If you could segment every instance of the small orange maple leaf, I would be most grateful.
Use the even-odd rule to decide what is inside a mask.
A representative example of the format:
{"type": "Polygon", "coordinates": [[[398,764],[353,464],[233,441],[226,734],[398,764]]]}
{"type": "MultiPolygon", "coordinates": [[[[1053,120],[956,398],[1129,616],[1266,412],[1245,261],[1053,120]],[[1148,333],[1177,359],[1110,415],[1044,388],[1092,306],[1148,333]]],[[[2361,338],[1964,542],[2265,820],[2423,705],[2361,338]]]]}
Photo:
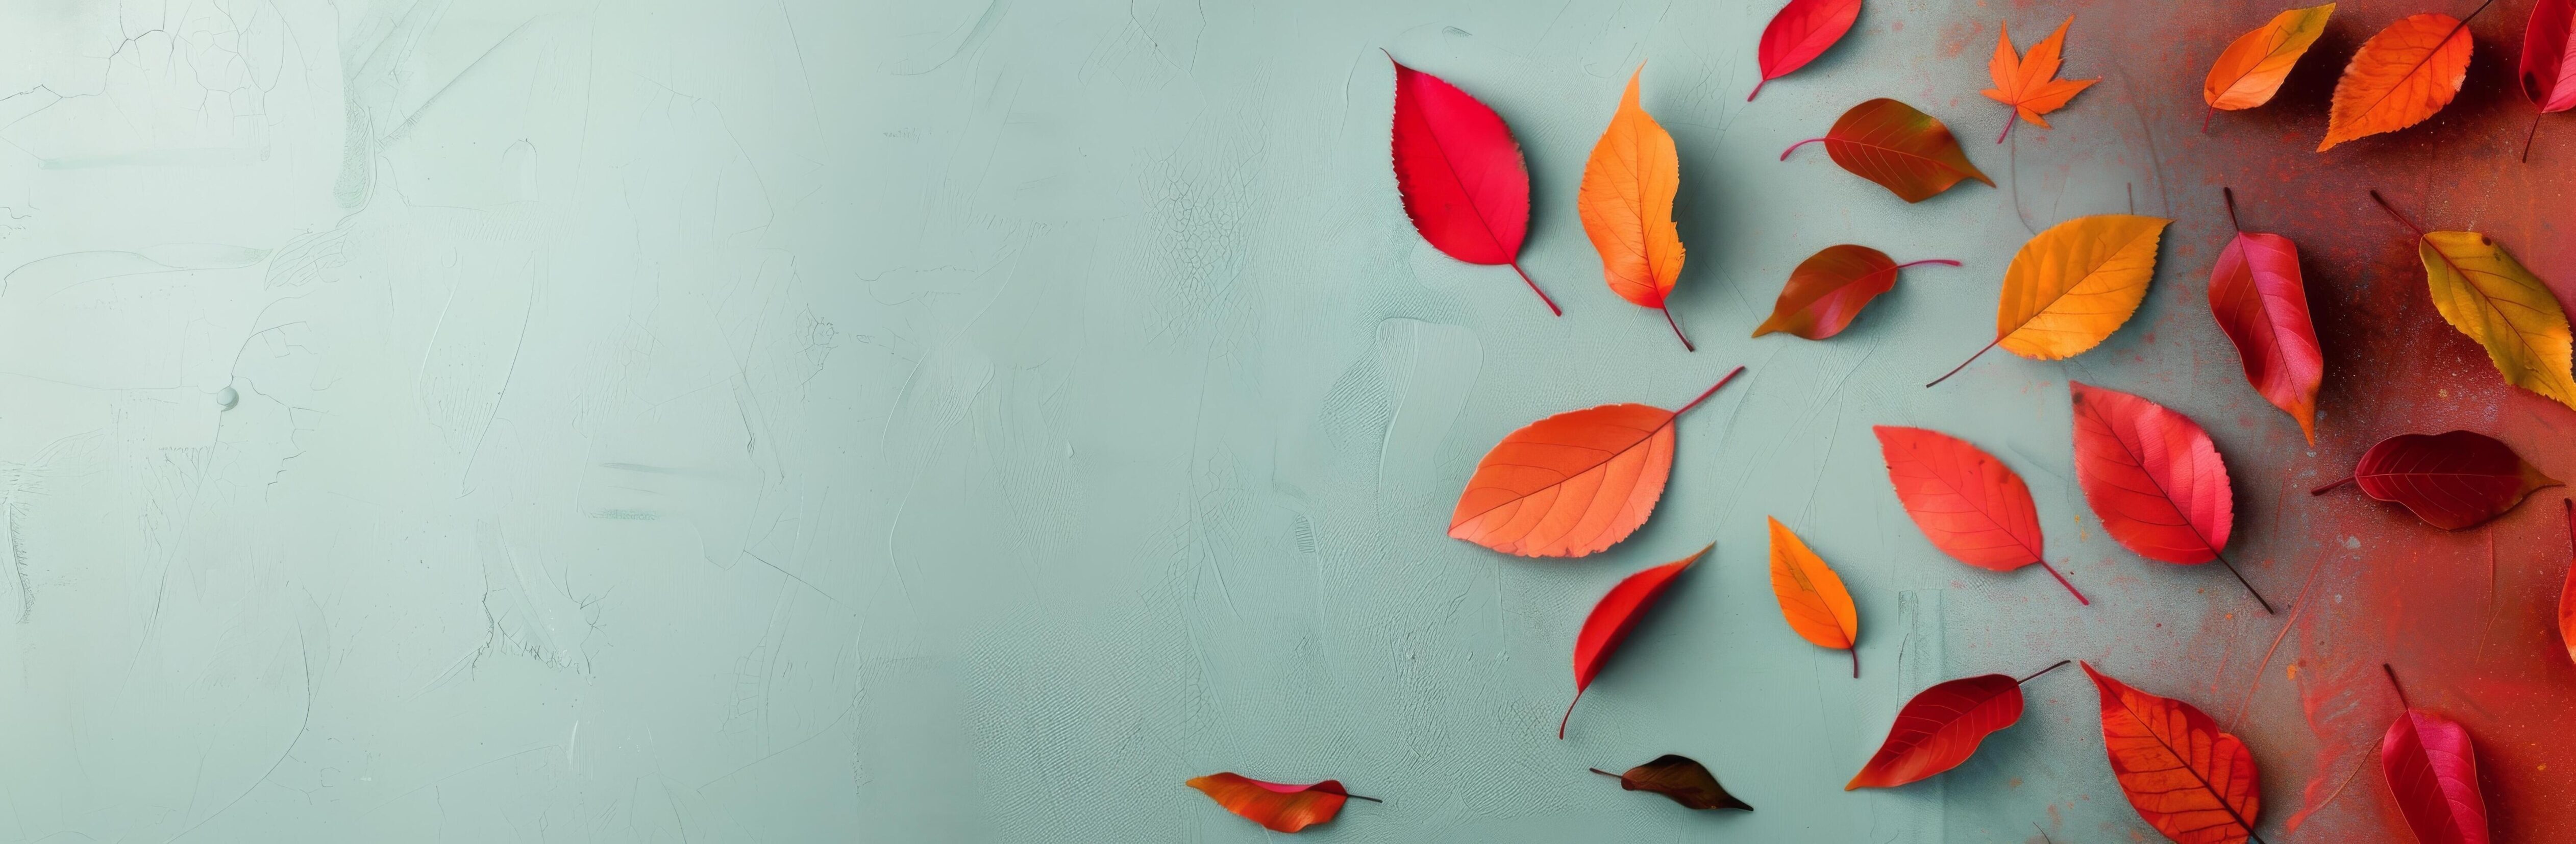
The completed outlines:
{"type": "MultiPolygon", "coordinates": [[[[2016,56],[2011,44],[2008,25],[2002,27],[1996,49],[1988,67],[1996,87],[1984,90],[1983,95],[2015,108],[2014,116],[2045,128],[2050,127],[2042,115],[2061,108],[2078,93],[2099,80],[2060,80],[2054,78],[2060,69],[2063,37],[2072,21],[2072,15],[2051,34],[2029,50],[2025,56],[2016,56]]],[[[2003,143],[2014,124],[2011,116],[1996,143],[2003,143]]]]}

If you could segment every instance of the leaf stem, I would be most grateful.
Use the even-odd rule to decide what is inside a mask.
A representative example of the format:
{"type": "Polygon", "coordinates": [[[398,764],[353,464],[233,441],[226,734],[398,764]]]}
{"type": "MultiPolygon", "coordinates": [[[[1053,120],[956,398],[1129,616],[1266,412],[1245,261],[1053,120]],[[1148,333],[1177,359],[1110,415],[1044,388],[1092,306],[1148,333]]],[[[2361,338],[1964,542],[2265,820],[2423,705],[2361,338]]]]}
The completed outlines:
{"type": "Polygon", "coordinates": [[[1660,308],[1673,332],[1680,341],[1684,345],[1686,352],[1695,352],[1695,347],[1678,326],[1667,305],[1667,306],[1660,308]]]}
{"type": "Polygon", "coordinates": [[[2238,217],[2236,204],[2230,187],[2222,187],[2222,193],[2229,215],[2232,228],[2241,234],[2243,230],[2238,217]]]}
{"type": "Polygon", "coordinates": [[[2078,600],[2080,605],[2089,606],[2089,600],[2079,591],[2057,570],[2042,559],[2039,563],[2078,600]]]}
{"type": "Polygon", "coordinates": [[[1766,83],[1767,85],[1768,77],[1758,81],[1756,85],[1748,95],[1747,102],[1752,102],[1766,83]]]}
{"type": "Polygon", "coordinates": [[[2201,133],[2205,135],[2216,110],[2215,106],[2211,104],[2205,113],[2204,121],[2201,127],[2201,133]]]}
{"type": "Polygon", "coordinates": [[[2213,551],[2213,557],[2228,569],[2267,612],[2267,614],[2277,614],[2276,610],[2268,602],[2258,591],[2254,589],[2237,568],[2223,556],[2213,551]]]}
{"type": "Polygon", "coordinates": [[[2402,706],[2408,709],[2414,709],[2408,699],[2404,689],[2393,669],[2389,663],[2383,662],[2382,667],[2392,689],[2398,697],[2402,706]]]}
{"type": "Polygon", "coordinates": [[[2540,124],[2541,112],[2536,112],[2530,129],[2527,133],[2526,144],[2520,158],[2521,162],[2527,163],[2530,150],[2535,139],[2537,129],[2540,124]]]}
{"type": "Polygon", "coordinates": [[[1785,161],[1793,151],[1809,143],[1818,143],[1827,141],[1830,138],[1822,137],[1803,140],[1795,143],[1783,151],[1780,156],[1780,160],[1785,161]]]}
{"type": "Polygon", "coordinates": [[[1621,775],[1609,772],[1596,768],[1588,768],[1587,770],[1597,774],[1619,779],[1625,779],[1621,775]]]}
{"type": "Polygon", "coordinates": [[[2016,684],[2025,684],[2030,681],[2051,672],[2072,662],[2071,660],[2061,660],[2056,663],[2033,674],[2016,680],[2016,684]]]}
{"type": "Polygon", "coordinates": [[[1561,317],[1563,312],[1558,306],[1543,290],[1539,288],[1518,262],[1514,260],[1508,264],[1524,279],[1530,288],[1550,309],[1553,315],[1561,317]]]}
{"type": "Polygon", "coordinates": [[[2312,496],[2322,495],[2335,489],[2355,481],[2355,476],[2348,476],[2342,479],[2320,487],[2316,488],[2311,491],[2312,496]]]}
{"type": "Polygon", "coordinates": [[[1896,265],[1895,269],[1899,270],[1925,264],[1939,264],[1954,267],[1964,266],[1960,261],[1949,259],[1926,259],[1896,265]]]}
{"type": "Polygon", "coordinates": [[[1697,397],[1674,412],[1675,417],[1688,411],[1707,399],[1745,370],[1744,366],[1739,365],[1728,373],[1697,397]]]}
{"type": "Polygon", "coordinates": [[[1572,712],[1587,688],[1578,688],[1578,693],[1569,704],[1561,720],[1557,738],[1562,740],[1572,712]]]}
{"type": "Polygon", "coordinates": [[[1852,668],[1852,678],[1857,680],[1860,676],[1860,664],[1857,655],[1857,645],[1855,642],[1851,647],[1847,648],[1851,660],[1852,668]]]}
{"type": "Polygon", "coordinates": [[[1350,794],[1346,792],[1344,796],[1351,799],[1365,800],[1370,802],[1383,804],[1385,801],[1378,798],[1371,797],[1354,794],[1350,794]]]}
{"type": "Polygon", "coordinates": [[[1934,386],[1959,372],[1987,351],[1999,344],[2002,337],[1999,336],[1996,340],[1991,342],[1981,349],[1967,360],[1943,375],[1926,384],[1927,388],[1934,386]]]}
{"type": "Polygon", "coordinates": [[[2425,235],[2425,230],[2401,214],[2382,196],[2373,188],[2369,194],[2392,218],[2414,232],[2421,240],[2425,235]]]}
{"type": "Polygon", "coordinates": [[[2008,114],[2007,122],[1998,136],[1996,143],[2001,144],[2005,142],[2016,122],[2018,117],[2018,112],[2017,110],[2008,114]]]}

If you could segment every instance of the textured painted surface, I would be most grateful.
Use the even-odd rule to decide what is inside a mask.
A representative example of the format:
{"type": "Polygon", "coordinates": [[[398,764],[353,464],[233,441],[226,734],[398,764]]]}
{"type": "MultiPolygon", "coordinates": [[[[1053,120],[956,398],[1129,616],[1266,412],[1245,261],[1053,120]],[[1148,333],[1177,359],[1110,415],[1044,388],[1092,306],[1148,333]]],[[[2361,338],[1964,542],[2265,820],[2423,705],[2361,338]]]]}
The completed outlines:
{"type": "Polygon", "coordinates": [[[2576,119],[2548,121],[2526,168],[2509,60],[2528,4],[2505,0],[2479,18],[2467,92],[2425,126],[2313,155],[2334,75],[2355,44],[2416,5],[2349,1],[2273,104],[2196,127],[2207,60],[2275,6],[1873,0],[1844,44],[1746,104],[1767,3],[1070,1],[17,3],[0,12],[0,343],[0,496],[14,624],[0,625],[0,839],[36,841],[1258,841],[1265,835],[1180,784],[1221,769],[1275,781],[1335,777],[1374,797],[1307,835],[1322,841],[2128,841],[2147,835],[2103,765],[2090,688],[2066,671],[2033,681],[2028,715],[1954,773],[1896,791],[1841,792],[1908,694],[1939,679],[2086,658],[2146,690],[2195,702],[2255,747],[2270,833],[2377,841],[2400,822],[2368,754],[2397,705],[2374,677],[2393,660],[2416,700],[2476,734],[2500,840],[2569,840],[2576,675],[2551,648],[2547,602],[2566,562],[2553,492],[2482,528],[2446,535],[2360,496],[2306,497],[2383,435],[2466,426],[2501,437],[2553,475],[2576,472],[2568,409],[2501,386],[2479,350],[2435,315],[2407,240],[2361,193],[2377,186],[2429,225],[2484,230],[2575,299],[2576,119]],[[1682,422],[1671,486],[1646,529],[1585,561],[1510,560],[1441,535],[1458,486],[1486,446],[1532,418],[1604,401],[1676,405],[1739,362],[1749,374],[1682,422]],[[2262,616],[2221,569],[2149,563],[2110,544],[2084,510],[2069,459],[2068,379],[2139,393],[2202,421],[2231,465],[2241,510],[2231,557],[2297,621],[2262,616]],[[1526,146],[1535,203],[1524,266],[1568,311],[1550,319],[1509,271],[1448,260],[1406,225],[1387,166],[1391,74],[1380,47],[1494,105],[1526,146]],[[1987,341],[2003,263],[2029,234],[2080,213],[2175,216],[2140,316],[2097,350],[2060,364],[1993,354],[1934,391],[1919,386],[1987,341]],[[1647,59],[1643,94],[1683,157],[1677,215],[1692,258],[1672,301],[1699,352],[1605,289],[1571,201],[1583,160],[1633,67],[1647,59]],[[2029,479],[2055,561],[2096,604],[2078,608],[2040,571],[1996,575],[1942,559],[1898,509],[1867,426],[1884,422],[1965,434],[2029,479]],[[2328,362],[2316,448],[2250,388],[2204,307],[2207,268],[2227,233],[2218,186],[2236,186],[2249,226],[2299,240],[2328,362]],[[1895,96],[1950,123],[1995,180],[1907,206],[1819,157],[1774,158],[1871,96],[1895,96]],[[1967,266],[1917,268],[1834,340],[1746,339],[1799,259],[1842,241],[1967,266]],[[1761,566],[1766,514],[1791,523],[1849,582],[1863,620],[1863,678],[1782,626],[1761,566]],[[1718,543],[1624,648],[1561,743],[1549,737],[1582,613],[1620,576],[1718,543]],[[1982,64],[2000,22],[2036,33],[2074,10],[2066,75],[2105,81],[2003,147],[1982,64]],[[1589,775],[1671,752],[1703,760],[1755,813],[1693,814],[1589,775]]]}

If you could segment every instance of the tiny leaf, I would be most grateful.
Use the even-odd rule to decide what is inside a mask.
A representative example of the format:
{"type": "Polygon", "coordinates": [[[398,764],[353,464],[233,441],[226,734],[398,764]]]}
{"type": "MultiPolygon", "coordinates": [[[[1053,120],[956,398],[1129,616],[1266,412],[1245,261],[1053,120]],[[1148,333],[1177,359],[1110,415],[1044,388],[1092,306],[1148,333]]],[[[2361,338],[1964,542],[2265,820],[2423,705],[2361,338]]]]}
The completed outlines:
{"type": "Polygon", "coordinates": [[[1754,809],[1728,793],[1702,764],[1684,756],[1668,754],[1617,775],[1595,768],[1594,773],[1619,777],[1623,790],[1646,791],[1664,795],[1676,803],[1693,810],[1734,809],[1750,812],[1754,809]]]}

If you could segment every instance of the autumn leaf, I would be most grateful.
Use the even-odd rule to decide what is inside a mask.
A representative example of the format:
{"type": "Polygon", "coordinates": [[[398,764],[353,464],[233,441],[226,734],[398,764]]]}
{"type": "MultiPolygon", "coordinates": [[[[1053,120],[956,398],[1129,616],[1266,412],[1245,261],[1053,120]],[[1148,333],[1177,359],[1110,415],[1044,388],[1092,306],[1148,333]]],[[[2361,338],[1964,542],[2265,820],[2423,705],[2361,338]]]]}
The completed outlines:
{"type": "Polygon", "coordinates": [[[2372,190],[2371,195],[2393,218],[2416,234],[2419,259],[2424,266],[2432,300],[2445,320],[2461,333],[2482,344],[2506,382],[2576,408],[2576,371],[2570,357],[2576,350],[2568,317],[2550,288],[2486,235],[2465,231],[2424,231],[2372,190]]]}
{"type": "Polygon", "coordinates": [[[2061,80],[2055,78],[2060,69],[2063,38],[2072,21],[2072,15],[2048,37],[2019,57],[2014,54],[2007,25],[2000,27],[1998,44],[1989,65],[1990,75],[1996,87],[1984,90],[1983,94],[2014,109],[1996,143],[2003,143],[2013,126],[2013,117],[2029,121],[2044,129],[2051,127],[2042,116],[2062,107],[2077,94],[2099,80],[2061,80]]]}
{"type": "Polygon", "coordinates": [[[1660,794],[1685,807],[1696,810],[1733,809],[1751,812],[1755,809],[1728,793],[1704,766],[1688,757],[1668,754],[1647,763],[1632,768],[1623,774],[1612,774],[1597,768],[1588,769],[1594,773],[1618,778],[1624,790],[1650,792],[1660,794]]]}
{"type": "Polygon", "coordinates": [[[1558,738],[1563,739],[1571,713],[1581,697],[1637,623],[1678,576],[1712,549],[1713,543],[1683,559],[1644,570],[1625,578],[1600,599],[1583,624],[1573,654],[1573,667],[1577,692],[1561,719],[1558,738]]]}
{"type": "Polygon", "coordinates": [[[1926,386],[1937,385],[1998,345],[2018,355],[2037,360],[2059,360],[2090,350],[2132,317],[2152,280],[2161,233],[2170,219],[2129,215],[2099,215],[2075,218],[2052,227],[2023,244],[2008,267],[1999,299],[1996,339],[1960,365],[1926,386]]]}
{"type": "Polygon", "coordinates": [[[2474,746],[2466,729],[2457,722],[2407,704],[2393,669],[2383,662],[2383,668],[2406,710],[2393,722],[2383,738],[2381,749],[2382,772],[2418,844],[2486,844],[2490,841],[2486,807],[2479,784],[2474,746]]]}
{"type": "Polygon", "coordinates": [[[2044,559],[2043,536],[2032,497],[2023,479],[1995,458],[1965,441],[1928,429],[1893,426],[1874,426],[1891,481],[1906,513],[1936,547],[1963,563],[1994,571],[2009,571],[2033,564],[2041,565],[2084,606],[2090,602],[2044,559]]]}
{"type": "Polygon", "coordinates": [[[1855,604],[1839,575],[1775,518],[1769,518],[1771,585],[1788,625],[1800,636],[1818,647],[1847,650],[1851,657],[1854,679],[1860,675],[1856,644],[1858,622],[1855,604]]]}
{"type": "Polygon", "coordinates": [[[1791,0],[1773,18],[1764,31],[1757,50],[1757,62],[1762,77],[1746,99],[1752,101],[1767,82],[1800,69],[1831,47],[1848,32],[1861,10],[1862,0],[1791,0]]]}
{"type": "Polygon", "coordinates": [[[1943,192],[1964,180],[1974,179],[1992,187],[1994,182],[1971,163],[1948,128],[1940,121],[1898,100],[1879,98],[1862,102],[1844,113],[1822,138],[1801,140],[1783,151],[1782,160],[1807,143],[1823,143],[1830,158],[1845,170],[1882,185],[1911,204],[1943,192]]]}
{"type": "Polygon", "coordinates": [[[1809,340],[1822,340],[1842,332],[1872,299],[1892,289],[1900,269],[1925,264],[1961,265],[1957,260],[1931,259],[1898,264],[1877,249],[1844,243],[1821,250],[1794,269],[1776,301],[1774,313],[1751,335],[1756,337],[1784,331],[1809,340]]]}
{"type": "Polygon", "coordinates": [[[2333,94],[2327,135],[2316,151],[2322,152],[2346,141],[2410,127],[2428,118],[2450,103],[2461,87],[2472,57],[2472,37],[2464,21],[2440,14],[2428,13],[2404,17],[2364,42],[2345,68],[2333,94]]]}
{"type": "Polygon", "coordinates": [[[1918,693],[1901,708],[1880,749],[1846,785],[1846,792],[1866,787],[1890,788],[1923,780],[1955,768],[1973,755],[1986,736],[2015,724],[2025,709],[2020,685],[2068,663],[2062,661],[2020,680],[2005,674],[1988,674],[1946,681],[1918,693]]]}
{"type": "Polygon", "coordinates": [[[2308,443],[2314,445],[2315,397],[2322,379],[2324,360],[2310,316],[2296,243],[2278,234],[2245,232],[2237,224],[2232,190],[2223,189],[2236,235],[2222,251],[2212,269],[2208,294],[2211,314],[2238,351],[2248,382],[2271,403],[2289,413],[2299,424],[2308,443]]]}
{"type": "Polygon", "coordinates": [[[2478,525],[2510,510],[2535,490],[2560,484],[2525,461],[2505,443],[2475,432],[2456,430],[2437,435],[2404,434],[2383,439],[2362,455],[2351,476],[2311,491],[2318,496],[2350,482],[2375,499],[2400,503],[2428,524],[2449,531],[2478,525]]]}
{"type": "Polygon", "coordinates": [[[2576,662],[2576,499],[2563,499],[2571,541],[2571,564],[2559,597],[2558,616],[2559,631],[2564,645],[2572,662],[2576,662]]]}
{"type": "Polygon", "coordinates": [[[1517,263],[1530,211],[1528,177],[1521,150],[1503,120],[1489,107],[1440,78],[1392,61],[1395,71],[1395,103],[1391,135],[1395,176],[1405,211],[1419,233],[1444,254],[1475,265],[1510,265],[1553,312],[1561,316],[1560,310],[1517,263]]]}
{"type": "Polygon", "coordinates": [[[2270,613],[2273,608],[2222,555],[2233,527],[2233,497],[2226,466],[2205,431],[2188,417],[2137,396],[2071,381],[2076,475],[2087,503],[2114,541],[2140,555],[2167,563],[2194,565],[2218,559],[2270,613]]]}
{"type": "Polygon", "coordinates": [[[1615,293],[1637,305],[1661,310],[1687,351],[1692,348],[1667,309],[1667,299],[1684,264],[1685,251],[1671,213],[1679,181],[1678,157],[1672,137],[1640,106],[1639,87],[1642,66],[1632,74],[1613,119],[1589,155],[1578,194],[1578,209],[1585,231],[1603,260],[1606,282],[1615,293]]]}
{"type": "Polygon", "coordinates": [[[1260,781],[1228,772],[1189,779],[1186,784],[1204,793],[1228,811],[1256,822],[1273,831],[1293,834],[1309,826],[1332,821],[1349,798],[1380,802],[1377,798],[1348,794],[1338,780],[1326,780],[1309,785],[1284,784],[1260,781]]]}
{"type": "Polygon", "coordinates": [[[2253,755],[2240,739],[2219,729],[2214,720],[2190,704],[2136,690],[2084,663],[2082,667],[2093,680],[2099,693],[2103,737],[2110,766],[2129,803],[2148,824],[2178,844],[2241,844],[2252,838],[2259,813],[2259,784],[2253,755]]]}
{"type": "Polygon", "coordinates": [[[1672,412],[1639,403],[1604,405],[1550,416],[1505,436],[1479,463],[1454,510],[1448,535],[1508,554],[1535,557],[1580,557],[1602,550],[1625,538],[1647,520],[1667,481],[1673,454],[1676,417],[1700,404],[1744,370],[1740,365],[1691,402],[1672,412]]]}
{"type": "Polygon", "coordinates": [[[2248,109],[2265,104],[2275,96],[2289,72],[2317,40],[2336,6],[2333,2],[2317,6],[2283,11],[2264,25],[2242,35],[2229,45],[2214,62],[2204,82],[2204,98],[2211,111],[2248,109]]]}
{"type": "Polygon", "coordinates": [[[2527,161],[2532,139],[2536,136],[2540,115],[2565,111],[2576,107],[2576,37],[2576,0],[2537,0],[2527,26],[2519,72],[2520,87],[2527,98],[2538,107],[2528,136],[2522,158],[2527,161]]]}

